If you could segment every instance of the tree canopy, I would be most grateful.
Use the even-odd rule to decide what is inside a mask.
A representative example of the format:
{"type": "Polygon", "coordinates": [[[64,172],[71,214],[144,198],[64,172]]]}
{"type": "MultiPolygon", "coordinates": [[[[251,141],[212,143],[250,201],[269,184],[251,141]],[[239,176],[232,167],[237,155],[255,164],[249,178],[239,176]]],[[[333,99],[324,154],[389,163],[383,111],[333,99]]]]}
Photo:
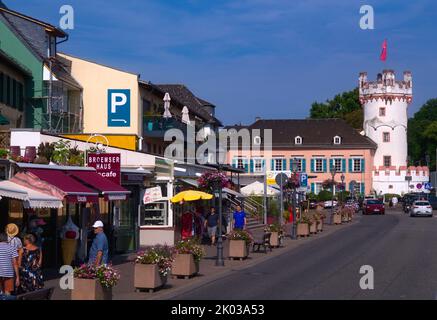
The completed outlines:
{"type": "Polygon", "coordinates": [[[337,94],[334,98],[323,103],[315,102],[311,105],[310,114],[310,119],[333,118],[339,118],[343,119],[353,127],[357,129],[361,130],[363,125],[363,110],[359,101],[359,96],[358,87],[353,90],[337,94]]]}
{"type": "Polygon", "coordinates": [[[415,113],[413,117],[408,120],[408,145],[410,160],[410,165],[426,165],[426,155],[430,155],[430,168],[435,170],[436,162],[437,134],[437,99],[430,99],[421,107],[419,111],[415,113]]]}

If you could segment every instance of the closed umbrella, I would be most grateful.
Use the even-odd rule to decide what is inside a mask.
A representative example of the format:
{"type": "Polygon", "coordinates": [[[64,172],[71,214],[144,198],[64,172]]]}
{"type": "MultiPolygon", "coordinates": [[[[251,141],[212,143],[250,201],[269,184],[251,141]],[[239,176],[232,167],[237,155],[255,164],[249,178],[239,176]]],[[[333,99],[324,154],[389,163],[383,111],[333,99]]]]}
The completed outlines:
{"type": "Polygon", "coordinates": [[[182,110],[182,122],[188,124],[190,124],[189,111],[187,107],[185,105],[182,110]]]}
{"type": "Polygon", "coordinates": [[[164,103],[164,112],[163,117],[166,118],[171,118],[172,116],[170,112],[170,103],[171,99],[169,93],[165,93],[165,95],[163,99],[164,103]]]}

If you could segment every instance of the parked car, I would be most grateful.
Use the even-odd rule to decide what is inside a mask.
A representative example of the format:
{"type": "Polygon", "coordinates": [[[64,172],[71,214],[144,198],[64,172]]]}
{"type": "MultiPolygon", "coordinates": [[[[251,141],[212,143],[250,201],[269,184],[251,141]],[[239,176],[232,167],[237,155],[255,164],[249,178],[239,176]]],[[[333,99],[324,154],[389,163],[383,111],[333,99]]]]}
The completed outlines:
{"type": "Polygon", "coordinates": [[[385,214],[385,207],[383,201],[382,201],[378,199],[367,199],[365,200],[364,200],[362,209],[363,213],[363,215],[372,214],[385,214]]]}
{"type": "Polygon", "coordinates": [[[329,201],[325,201],[323,204],[325,209],[332,208],[333,205],[334,207],[337,206],[338,202],[337,200],[327,200],[329,201]]]}
{"type": "Polygon", "coordinates": [[[410,215],[411,217],[420,216],[425,216],[432,217],[433,215],[432,210],[433,210],[431,205],[429,201],[422,200],[418,200],[413,203],[410,210],[410,215]]]}
{"type": "Polygon", "coordinates": [[[311,199],[307,200],[309,201],[309,208],[311,209],[315,209],[317,207],[318,203],[317,199],[311,199]]]}

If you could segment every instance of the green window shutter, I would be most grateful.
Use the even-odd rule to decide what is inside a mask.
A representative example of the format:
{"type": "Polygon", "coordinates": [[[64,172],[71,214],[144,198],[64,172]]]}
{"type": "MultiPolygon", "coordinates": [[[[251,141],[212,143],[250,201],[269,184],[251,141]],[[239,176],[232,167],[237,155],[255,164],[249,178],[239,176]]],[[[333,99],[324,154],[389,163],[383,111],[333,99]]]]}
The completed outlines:
{"type": "Polygon", "coordinates": [[[283,171],[287,170],[287,164],[286,166],[287,162],[286,159],[283,159],[282,162],[282,169],[283,171]]]}
{"type": "Polygon", "coordinates": [[[232,166],[235,168],[237,168],[237,159],[235,158],[233,158],[232,162],[232,166]]]}
{"type": "Polygon", "coordinates": [[[361,160],[361,172],[365,172],[365,160],[363,157],[361,160]]]}
{"type": "Polygon", "coordinates": [[[361,183],[360,193],[364,195],[365,195],[365,183],[361,183]]]}
{"type": "Polygon", "coordinates": [[[289,164],[290,171],[292,171],[293,167],[293,159],[290,159],[289,164]]]}
{"type": "Polygon", "coordinates": [[[244,165],[244,169],[247,174],[249,171],[249,164],[247,159],[244,159],[243,161],[244,165]]]}
{"type": "Polygon", "coordinates": [[[266,165],[266,161],[267,160],[263,159],[261,160],[262,164],[263,171],[266,171],[267,168],[265,167],[266,165]]]}
{"type": "Polygon", "coordinates": [[[349,190],[352,194],[353,188],[352,182],[349,182],[349,190]]]}
{"type": "Polygon", "coordinates": [[[306,172],[306,159],[302,159],[302,172],[306,172]]]}
{"type": "Polygon", "coordinates": [[[332,169],[334,165],[334,159],[329,159],[329,172],[330,172],[334,171],[332,169]]]}
{"type": "Polygon", "coordinates": [[[254,160],[252,159],[249,160],[250,162],[249,172],[252,173],[254,172],[254,160]]]}
{"type": "Polygon", "coordinates": [[[312,174],[315,170],[314,166],[315,168],[315,159],[311,159],[311,165],[310,172],[312,172],[312,174]]]}
{"type": "Polygon", "coordinates": [[[271,161],[271,171],[275,171],[275,169],[274,162],[275,162],[273,158],[271,161]]]}
{"type": "Polygon", "coordinates": [[[346,172],[346,159],[343,158],[342,161],[342,172],[346,172]]]}
{"type": "Polygon", "coordinates": [[[353,159],[349,159],[349,172],[353,172],[353,159]]]}
{"type": "Polygon", "coordinates": [[[311,192],[314,193],[315,193],[315,183],[311,183],[311,192]]]}
{"type": "Polygon", "coordinates": [[[15,79],[13,79],[12,82],[12,106],[13,108],[17,108],[17,83],[15,79]]]}
{"type": "Polygon", "coordinates": [[[323,159],[323,172],[327,172],[327,159],[323,159]]]}

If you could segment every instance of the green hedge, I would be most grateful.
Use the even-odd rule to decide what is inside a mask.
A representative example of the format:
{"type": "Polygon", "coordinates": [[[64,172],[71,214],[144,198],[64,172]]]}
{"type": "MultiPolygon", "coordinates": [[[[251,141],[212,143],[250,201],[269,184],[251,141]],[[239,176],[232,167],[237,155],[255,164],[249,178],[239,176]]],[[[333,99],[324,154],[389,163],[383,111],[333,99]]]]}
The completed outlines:
{"type": "Polygon", "coordinates": [[[398,199],[398,200],[402,197],[398,194],[394,194],[386,193],[388,194],[384,194],[385,203],[386,201],[387,203],[390,202],[391,199],[396,196],[398,199]]]}

